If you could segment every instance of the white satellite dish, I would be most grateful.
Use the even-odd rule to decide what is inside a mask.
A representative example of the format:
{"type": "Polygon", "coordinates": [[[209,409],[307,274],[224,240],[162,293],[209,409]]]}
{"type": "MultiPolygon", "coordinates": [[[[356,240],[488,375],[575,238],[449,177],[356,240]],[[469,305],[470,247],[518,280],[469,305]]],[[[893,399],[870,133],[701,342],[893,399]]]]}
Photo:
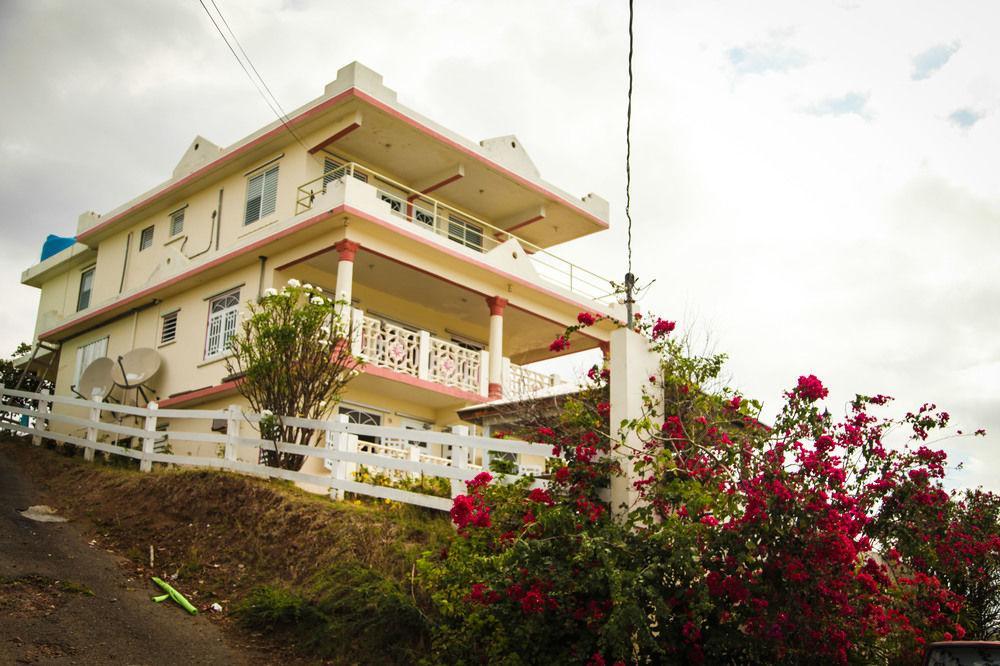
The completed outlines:
{"type": "Polygon", "coordinates": [[[81,375],[79,383],[75,390],[79,395],[88,400],[101,400],[108,396],[115,385],[111,375],[115,365],[111,358],[103,357],[95,360],[86,367],[81,375]]]}
{"type": "Polygon", "coordinates": [[[119,357],[112,370],[112,378],[114,383],[125,388],[129,388],[141,386],[151,379],[159,371],[161,364],[161,358],[156,350],[149,348],[137,348],[119,357]]]}

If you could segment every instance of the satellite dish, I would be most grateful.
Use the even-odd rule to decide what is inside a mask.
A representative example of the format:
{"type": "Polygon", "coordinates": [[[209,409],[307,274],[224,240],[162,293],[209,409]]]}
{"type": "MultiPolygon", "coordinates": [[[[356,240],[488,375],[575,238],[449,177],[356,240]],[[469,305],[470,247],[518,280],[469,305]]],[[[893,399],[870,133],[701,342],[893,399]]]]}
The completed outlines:
{"type": "Polygon", "coordinates": [[[160,370],[161,362],[160,355],[152,348],[137,348],[118,358],[118,362],[113,364],[111,376],[115,384],[126,388],[140,386],[152,378],[160,370]]]}
{"type": "Polygon", "coordinates": [[[114,382],[112,378],[112,373],[115,363],[109,358],[105,357],[96,359],[85,368],[81,376],[77,389],[78,394],[89,400],[96,400],[103,399],[108,396],[114,386],[114,382]]]}

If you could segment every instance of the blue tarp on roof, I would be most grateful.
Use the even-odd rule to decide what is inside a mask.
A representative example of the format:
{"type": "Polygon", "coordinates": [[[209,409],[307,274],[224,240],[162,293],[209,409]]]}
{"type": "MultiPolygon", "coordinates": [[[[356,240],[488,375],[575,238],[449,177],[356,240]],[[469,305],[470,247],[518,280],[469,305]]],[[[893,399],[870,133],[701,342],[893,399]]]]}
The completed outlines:
{"type": "Polygon", "coordinates": [[[62,237],[57,235],[49,234],[44,242],[40,260],[43,261],[48,258],[75,244],[75,237],[62,237]]]}

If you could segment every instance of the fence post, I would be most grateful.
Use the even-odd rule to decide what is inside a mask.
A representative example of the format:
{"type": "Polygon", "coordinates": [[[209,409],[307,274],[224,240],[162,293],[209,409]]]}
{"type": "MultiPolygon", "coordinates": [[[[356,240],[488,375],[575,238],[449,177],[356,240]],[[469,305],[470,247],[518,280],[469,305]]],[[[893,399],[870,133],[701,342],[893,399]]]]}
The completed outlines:
{"type": "MultiPolygon", "coordinates": [[[[421,447],[411,444],[408,451],[408,460],[410,461],[420,463],[421,447]]],[[[410,471],[410,478],[418,478],[420,475],[420,471],[410,471]]]]}
{"type": "MultiPolygon", "coordinates": [[[[326,434],[326,447],[337,452],[343,452],[348,450],[349,433],[345,432],[335,432],[327,429],[326,434]]],[[[347,469],[345,461],[338,459],[324,459],[324,464],[330,469],[333,479],[338,480],[347,480],[347,469]]],[[[330,494],[331,498],[335,500],[342,500],[344,497],[344,490],[331,487],[330,494]]],[[[337,423],[346,424],[349,422],[347,414],[337,414],[335,420],[337,423]]]]}
{"type": "Polygon", "coordinates": [[[418,357],[418,378],[426,380],[430,379],[431,336],[429,332],[424,330],[419,330],[418,357]]]}
{"type": "MultiPolygon", "coordinates": [[[[94,425],[88,426],[86,430],[86,440],[96,443],[98,435],[98,425],[101,421],[101,414],[102,408],[98,405],[90,409],[89,419],[94,425]]],[[[91,447],[85,447],[84,454],[85,461],[93,461],[95,452],[95,449],[91,447]]],[[[104,399],[99,397],[93,401],[99,403],[104,399]]]]}
{"type": "MultiPolygon", "coordinates": [[[[622,421],[642,418],[644,413],[644,388],[649,386],[648,377],[659,373],[660,361],[658,355],[650,350],[648,341],[639,334],[623,327],[612,332],[610,340],[610,413],[611,435],[614,440],[619,439],[617,429],[622,421]]],[[[613,475],[611,479],[611,508],[613,515],[623,515],[636,503],[638,494],[633,485],[635,475],[631,458],[618,447],[612,454],[620,460],[622,475],[613,475]]],[[[637,433],[629,432],[623,443],[637,450],[642,450],[642,443],[637,433]]]]}
{"type": "Polygon", "coordinates": [[[145,456],[151,456],[154,452],[157,420],[156,411],[158,408],[158,403],[154,402],[149,402],[147,408],[152,412],[146,415],[144,428],[146,434],[142,441],[142,448],[143,458],[140,459],[140,472],[152,472],[152,460],[145,456]]]}
{"type": "Polygon", "coordinates": [[[236,405],[230,405],[227,407],[226,430],[227,439],[225,444],[224,455],[225,460],[231,462],[235,462],[237,458],[236,453],[236,442],[240,433],[240,408],[236,405]]]}
{"type": "MultiPolygon", "coordinates": [[[[52,402],[48,400],[38,400],[38,412],[41,414],[49,414],[52,410],[52,402]]],[[[48,417],[36,417],[35,426],[36,430],[48,431],[49,424],[48,417]]],[[[32,436],[32,444],[36,446],[40,446],[42,441],[42,435],[36,434],[32,436]]],[[[53,394],[53,389],[38,393],[51,395],[53,394]]]]}
{"type": "MultiPolygon", "coordinates": [[[[468,469],[468,450],[466,446],[453,444],[451,448],[451,466],[458,469],[468,469]]],[[[466,489],[465,482],[458,479],[451,479],[451,494],[453,498],[458,495],[463,494],[466,489]]],[[[457,425],[450,428],[452,434],[462,437],[468,437],[468,427],[463,425],[457,425]]]]}

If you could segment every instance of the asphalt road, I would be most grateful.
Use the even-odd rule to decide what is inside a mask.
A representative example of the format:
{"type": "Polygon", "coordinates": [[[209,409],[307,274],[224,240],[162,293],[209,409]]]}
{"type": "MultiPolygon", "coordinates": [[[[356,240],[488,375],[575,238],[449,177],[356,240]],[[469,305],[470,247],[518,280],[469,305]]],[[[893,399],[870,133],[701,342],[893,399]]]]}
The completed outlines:
{"type": "Polygon", "coordinates": [[[155,591],[148,581],[130,578],[127,570],[114,555],[90,545],[75,522],[40,523],[21,516],[18,512],[32,505],[49,504],[59,509],[58,498],[44,498],[0,449],[0,664],[119,664],[123,665],[234,664],[261,664],[270,661],[263,654],[228,643],[219,627],[202,615],[190,616],[172,602],[156,604],[149,599],[155,591]]]}

